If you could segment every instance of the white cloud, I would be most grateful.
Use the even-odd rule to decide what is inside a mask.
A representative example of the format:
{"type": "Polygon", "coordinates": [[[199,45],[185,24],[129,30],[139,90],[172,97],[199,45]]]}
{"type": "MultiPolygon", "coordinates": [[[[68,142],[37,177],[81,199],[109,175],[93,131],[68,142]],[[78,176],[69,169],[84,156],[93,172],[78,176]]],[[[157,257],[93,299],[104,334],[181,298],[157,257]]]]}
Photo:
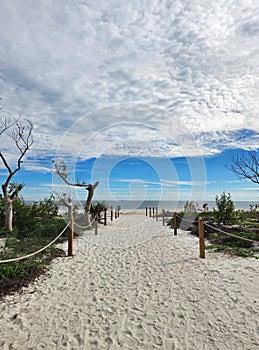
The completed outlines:
{"type": "Polygon", "coordinates": [[[248,187],[244,188],[245,187],[241,188],[238,190],[243,191],[254,191],[252,192],[257,191],[258,193],[258,187],[248,187]]]}
{"type": "Polygon", "coordinates": [[[194,186],[200,186],[206,184],[208,184],[208,182],[188,181],[177,180],[177,181],[164,180],[158,181],[148,181],[141,179],[119,179],[115,180],[118,182],[129,183],[137,182],[137,181],[145,183],[147,185],[156,185],[166,187],[174,187],[184,185],[193,187],[194,186]]]}
{"type": "Polygon", "coordinates": [[[67,147],[64,151],[72,155],[81,151],[80,147],[97,132],[99,137],[91,141],[91,156],[101,154],[112,145],[112,152],[119,154],[138,154],[142,156],[176,156],[180,154],[197,155],[197,148],[193,147],[193,139],[198,140],[199,154],[215,154],[225,147],[258,147],[258,137],[244,142],[235,138],[235,132],[246,129],[259,133],[258,113],[259,65],[258,41],[259,31],[259,1],[227,0],[204,2],[198,0],[145,1],[129,2],[114,0],[93,2],[87,1],[38,1],[32,5],[31,1],[10,0],[1,4],[0,21],[1,40],[0,51],[0,87],[6,113],[22,112],[24,116],[31,118],[35,125],[35,143],[31,153],[36,157],[53,154],[65,132],[82,116],[88,114],[87,123],[76,130],[76,134],[67,135],[67,147]],[[126,103],[141,101],[163,110],[162,117],[157,113],[151,115],[150,110],[130,109],[119,118],[117,108],[111,107],[108,111],[117,115],[107,115],[102,108],[126,103]],[[115,129],[113,124],[120,122],[133,124],[115,129]],[[151,126],[145,129],[136,123],[151,126]],[[162,131],[168,136],[162,140],[162,131]],[[104,132],[100,132],[104,127],[109,128],[104,132]],[[91,114],[95,109],[100,111],[91,114]],[[184,133],[180,125],[184,125],[184,133]]]}
{"type": "Polygon", "coordinates": [[[46,173],[50,173],[53,171],[51,170],[53,169],[49,168],[43,166],[39,166],[33,165],[35,166],[26,166],[25,164],[24,169],[26,170],[39,172],[46,173]]]}

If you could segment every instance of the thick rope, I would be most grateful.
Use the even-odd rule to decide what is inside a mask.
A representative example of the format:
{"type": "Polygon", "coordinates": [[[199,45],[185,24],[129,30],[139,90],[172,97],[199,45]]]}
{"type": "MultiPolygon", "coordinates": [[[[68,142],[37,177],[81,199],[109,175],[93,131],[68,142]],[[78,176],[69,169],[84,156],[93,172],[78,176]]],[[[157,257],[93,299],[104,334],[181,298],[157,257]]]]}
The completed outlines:
{"type": "MultiPolygon", "coordinates": [[[[247,241],[252,243],[259,244],[259,241],[254,240],[243,237],[241,237],[237,235],[229,233],[217,228],[210,225],[205,222],[204,221],[204,225],[206,225],[206,226],[215,230],[219,232],[227,235],[232,237],[247,241]]],[[[194,221],[192,222],[183,218],[177,214],[177,217],[183,220],[184,221],[194,224],[192,223],[198,223],[198,221],[194,221]]]]}
{"type": "Polygon", "coordinates": [[[65,231],[69,226],[71,223],[71,221],[70,221],[58,236],[52,241],[49,244],[35,252],[31,253],[27,255],[16,258],[4,260],[0,260],[0,263],[16,262],[33,256],[41,252],[46,249],[58,240],[65,231]]]}
{"type": "Polygon", "coordinates": [[[204,222],[204,226],[205,224],[206,226],[215,230],[226,235],[239,239],[247,241],[252,243],[259,244],[259,241],[254,240],[243,237],[238,236],[234,234],[229,233],[221,230],[221,229],[216,228],[204,222]]]}
{"type": "Polygon", "coordinates": [[[78,224],[75,222],[74,223],[76,226],[82,229],[85,229],[92,226],[92,225],[95,220],[95,218],[93,218],[93,219],[90,223],[90,224],[86,226],[82,226],[78,224]]]}

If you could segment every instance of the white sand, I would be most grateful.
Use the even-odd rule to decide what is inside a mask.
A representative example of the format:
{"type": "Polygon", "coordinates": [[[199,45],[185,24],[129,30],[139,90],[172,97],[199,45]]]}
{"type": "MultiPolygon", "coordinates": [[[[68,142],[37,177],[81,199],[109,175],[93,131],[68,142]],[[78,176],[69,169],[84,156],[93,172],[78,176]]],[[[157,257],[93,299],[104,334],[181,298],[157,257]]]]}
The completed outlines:
{"type": "Polygon", "coordinates": [[[206,254],[206,259],[200,259],[198,255],[198,239],[183,231],[179,231],[176,237],[168,227],[163,227],[162,223],[146,217],[142,214],[125,214],[108,226],[99,228],[98,236],[94,236],[93,231],[75,240],[75,257],[59,258],[52,263],[49,273],[24,290],[22,295],[7,296],[1,304],[0,317],[0,349],[6,350],[39,349],[76,350],[81,349],[134,350],[171,349],[188,350],[254,350],[259,348],[258,324],[259,308],[259,283],[258,274],[259,260],[253,259],[234,258],[211,252],[206,254]]]}

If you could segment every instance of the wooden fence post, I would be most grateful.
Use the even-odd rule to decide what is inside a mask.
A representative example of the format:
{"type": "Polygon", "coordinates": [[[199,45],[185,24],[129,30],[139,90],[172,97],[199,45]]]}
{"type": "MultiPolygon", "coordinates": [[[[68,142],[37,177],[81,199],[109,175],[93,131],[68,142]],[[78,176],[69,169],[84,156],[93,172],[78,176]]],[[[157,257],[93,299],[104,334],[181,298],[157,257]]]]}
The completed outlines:
{"type": "Polygon", "coordinates": [[[146,206],[146,216],[148,216],[148,208],[146,206]]]}
{"type": "Polygon", "coordinates": [[[107,210],[105,207],[104,214],[104,224],[106,227],[107,223],[107,210]]]}
{"type": "Polygon", "coordinates": [[[154,218],[154,206],[152,210],[153,210],[153,220],[154,218]]]}
{"type": "Polygon", "coordinates": [[[158,208],[156,206],[156,221],[158,221],[158,208]]]}
{"type": "Polygon", "coordinates": [[[149,217],[151,217],[151,207],[149,207],[149,217]]]}
{"type": "Polygon", "coordinates": [[[94,223],[95,231],[95,235],[97,235],[98,223],[98,217],[96,214],[94,223]]]}
{"type": "Polygon", "coordinates": [[[165,224],[165,211],[166,210],[162,209],[162,213],[163,227],[165,224]]]}
{"type": "Polygon", "coordinates": [[[113,221],[113,208],[111,208],[111,221],[113,221]]]}
{"type": "Polygon", "coordinates": [[[175,211],[174,216],[174,235],[177,235],[177,214],[175,211]]]}
{"type": "Polygon", "coordinates": [[[70,226],[70,230],[68,240],[68,256],[74,256],[74,221],[73,212],[71,209],[70,215],[70,219],[71,223],[70,226]]]}
{"type": "Polygon", "coordinates": [[[204,223],[203,218],[199,218],[199,242],[200,254],[200,258],[205,258],[205,251],[204,234],[204,223]]]}
{"type": "Polygon", "coordinates": [[[114,213],[115,215],[115,219],[117,219],[117,209],[116,208],[114,213]]]}

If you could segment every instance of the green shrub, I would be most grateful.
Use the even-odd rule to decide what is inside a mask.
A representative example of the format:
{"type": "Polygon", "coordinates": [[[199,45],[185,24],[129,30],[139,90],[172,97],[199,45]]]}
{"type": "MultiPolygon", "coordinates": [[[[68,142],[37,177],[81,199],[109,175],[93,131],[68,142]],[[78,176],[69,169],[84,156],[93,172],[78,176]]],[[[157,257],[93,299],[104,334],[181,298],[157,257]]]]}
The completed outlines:
{"type": "Polygon", "coordinates": [[[246,257],[244,258],[248,257],[252,257],[254,256],[253,252],[248,251],[240,248],[239,247],[236,251],[236,255],[242,257],[246,257]]]}
{"type": "Polygon", "coordinates": [[[219,196],[216,196],[216,203],[217,211],[215,212],[216,218],[218,223],[222,223],[225,225],[234,223],[235,219],[235,209],[234,202],[232,201],[230,193],[226,194],[225,191],[219,196]]]}
{"type": "Polygon", "coordinates": [[[101,213],[105,211],[103,210],[106,210],[107,206],[106,202],[102,201],[103,202],[97,202],[96,204],[92,204],[90,212],[93,215],[91,216],[95,216],[97,215],[99,220],[101,217],[101,213]]]}
{"type": "Polygon", "coordinates": [[[20,262],[13,262],[6,264],[1,264],[0,267],[0,280],[4,281],[23,277],[30,275],[34,270],[39,269],[43,270],[43,264],[40,262],[33,259],[27,259],[27,260],[20,262]]]}
{"type": "Polygon", "coordinates": [[[36,202],[32,205],[26,205],[23,201],[19,199],[14,202],[14,218],[13,222],[14,230],[14,236],[19,239],[35,236],[45,236],[53,237],[57,235],[65,226],[65,222],[58,217],[58,207],[55,201],[53,196],[48,197],[50,198],[46,198],[42,201],[36,202]]]}

